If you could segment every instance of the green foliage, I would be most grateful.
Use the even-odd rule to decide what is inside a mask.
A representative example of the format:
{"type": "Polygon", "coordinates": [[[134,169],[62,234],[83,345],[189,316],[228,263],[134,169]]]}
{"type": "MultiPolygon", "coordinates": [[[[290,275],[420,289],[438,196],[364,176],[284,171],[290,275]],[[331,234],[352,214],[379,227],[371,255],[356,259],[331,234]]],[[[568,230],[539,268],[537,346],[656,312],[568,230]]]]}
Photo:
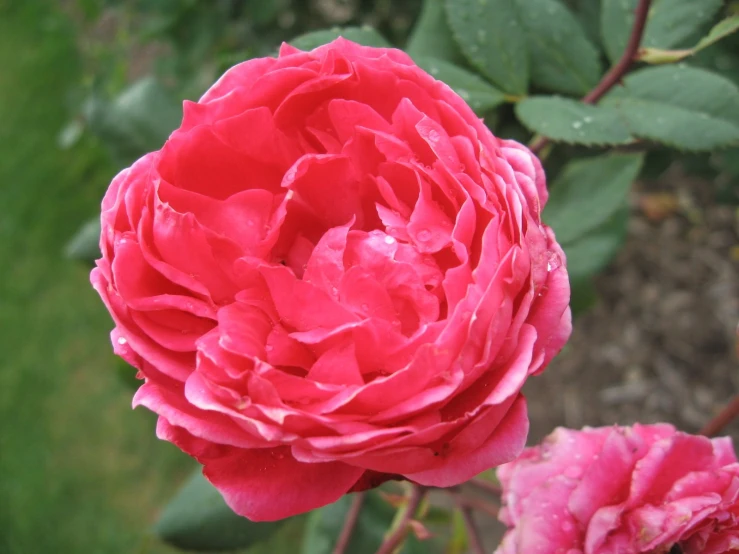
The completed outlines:
{"type": "Polygon", "coordinates": [[[147,152],[159,149],[163,145],[170,133],[179,126],[182,115],[182,108],[154,77],[146,77],[134,83],[125,89],[111,102],[94,97],[89,101],[86,110],[87,122],[90,128],[111,150],[116,159],[122,164],[128,164],[147,152]]]}
{"type": "Polygon", "coordinates": [[[65,247],[64,254],[71,259],[91,263],[100,257],[101,254],[99,245],[101,226],[99,217],[95,217],[84,224],[75,234],[65,247]]]}
{"type": "Polygon", "coordinates": [[[574,243],[590,234],[608,221],[624,204],[628,190],[639,173],[643,160],[643,154],[608,154],[570,162],[552,185],[552,191],[543,215],[544,221],[553,228],[560,243],[564,245],[574,243]]]}
{"type": "Polygon", "coordinates": [[[417,64],[437,79],[443,81],[465,100],[474,111],[481,115],[505,102],[505,95],[500,91],[473,73],[445,61],[427,57],[420,57],[415,60],[417,64]]]}
{"type": "Polygon", "coordinates": [[[604,100],[603,104],[614,107],[622,115],[634,136],[659,142],[679,149],[690,150],[712,150],[739,142],[739,88],[727,79],[711,72],[682,65],[670,65],[642,69],[624,79],[624,86],[616,89],[604,100]]]}
{"type": "Polygon", "coordinates": [[[362,27],[349,27],[341,28],[337,27],[329,30],[314,31],[297,37],[289,41],[291,45],[302,50],[308,51],[332,41],[340,36],[357,43],[365,46],[382,47],[391,47],[390,43],[375,30],[367,26],[362,27]]]}
{"type": "Polygon", "coordinates": [[[631,138],[617,111],[612,108],[587,105],[575,100],[552,96],[534,96],[523,100],[516,105],[516,115],[525,126],[533,131],[544,135],[554,140],[573,144],[594,145],[614,145],[627,143],[631,138]]]}
{"type": "Polygon", "coordinates": [[[236,514],[227,506],[220,493],[203,477],[199,466],[180,490],[164,509],[154,528],[155,533],[164,541],[183,550],[192,551],[224,551],[245,548],[264,541],[282,529],[286,522],[253,522],[236,514]]]}
{"type": "Polygon", "coordinates": [[[529,60],[526,35],[521,25],[514,0],[446,0],[446,4],[448,20],[454,36],[462,51],[473,66],[505,92],[516,95],[522,95],[527,92],[529,80],[529,60]]]}
{"type": "MultiPolygon", "coordinates": [[[[690,40],[696,33],[700,33],[711,21],[722,5],[722,0],[655,0],[650,9],[644,36],[642,42],[642,47],[668,49],[685,46],[685,42],[690,40]]],[[[634,20],[638,0],[602,0],[601,29],[604,45],[609,58],[613,62],[619,59],[625,50],[634,20]]]]}
{"type": "Polygon", "coordinates": [[[655,48],[645,48],[641,50],[637,60],[652,64],[674,63],[689,57],[710,46],[739,30],[739,15],[734,15],[723,20],[714,26],[708,34],[704,37],[693,47],[688,49],[670,50],[655,48]]]}
{"type": "Polygon", "coordinates": [[[533,84],[544,89],[569,94],[584,95],[597,84],[602,73],[599,51],[590,41],[580,23],[564,4],[557,0],[516,0],[520,20],[524,29],[530,55],[531,69],[531,80],[533,84]]]}
{"type": "Polygon", "coordinates": [[[463,63],[464,59],[453,37],[446,18],[443,0],[425,0],[420,14],[407,43],[406,50],[411,57],[420,59],[427,57],[450,62],[457,64],[463,63]]]}
{"type": "Polygon", "coordinates": [[[572,292],[571,305],[574,313],[579,313],[591,306],[596,296],[590,280],[609,263],[617,253],[625,239],[628,217],[627,195],[631,185],[639,173],[643,163],[643,154],[609,154],[570,162],[552,185],[551,195],[543,214],[544,221],[554,229],[558,241],[565,251],[572,292]]]}

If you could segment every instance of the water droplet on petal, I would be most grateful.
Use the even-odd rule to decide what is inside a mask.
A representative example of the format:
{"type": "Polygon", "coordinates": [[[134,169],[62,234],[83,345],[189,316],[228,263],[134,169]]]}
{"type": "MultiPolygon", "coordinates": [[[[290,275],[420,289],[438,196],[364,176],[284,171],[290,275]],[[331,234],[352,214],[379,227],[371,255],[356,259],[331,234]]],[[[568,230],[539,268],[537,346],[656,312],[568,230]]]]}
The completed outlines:
{"type": "Polygon", "coordinates": [[[384,238],[384,242],[389,245],[395,244],[396,240],[394,237],[387,235],[384,238]]]}
{"type": "Polygon", "coordinates": [[[426,242],[431,239],[431,235],[430,231],[426,229],[423,229],[418,232],[417,236],[418,240],[422,242],[426,242]]]}
{"type": "Polygon", "coordinates": [[[562,262],[560,256],[555,252],[550,252],[548,256],[547,265],[547,271],[550,272],[560,267],[562,262]]]}
{"type": "Polygon", "coordinates": [[[440,135],[437,131],[433,129],[429,131],[428,136],[429,140],[432,142],[438,142],[440,139],[440,135]]]}
{"type": "Polygon", "coordinates": [[[274,350],[274,347],[275,346],[267,344],[269,345],[265,345],[265,350],[266,352],[270,352],[274,350]]]}
{"type": "Polygon", "coordinates": [[[123,345],[127,344],[127,339],[123,337],[119,337],[117,340],[117,342],[119,345],[123,345]]]}

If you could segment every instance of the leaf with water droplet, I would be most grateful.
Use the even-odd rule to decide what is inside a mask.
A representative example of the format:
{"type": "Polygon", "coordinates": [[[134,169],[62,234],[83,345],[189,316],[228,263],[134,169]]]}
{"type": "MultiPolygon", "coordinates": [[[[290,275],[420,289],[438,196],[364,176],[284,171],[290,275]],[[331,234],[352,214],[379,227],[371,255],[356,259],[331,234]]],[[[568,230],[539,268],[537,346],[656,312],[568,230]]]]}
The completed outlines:
{"type": "Polygon", "coordinates": [[[587,105],[571,99],[553,96],[533,96],[523,100],[516,105],[516,114],[521,122],[532,131],[545,135],[555,141],[587,145],[614,145],[628,143],[631,139],[631,135],[623,123],[617,111],[612,108],[587,105]]]}
{"type": "Polygon", "coordinates": [[[598,82],[602,73],[599,51],[590,41],[580,23],[567,7],[557,0],[516,0],[520,20],[525,31],[531,56],[531,75],[532,83],[544,89],[562,93],[582,95],[594,87],[598,82]]]}
{"type": "Polygon", "coordinates": [[[513,0],[488,0],[484,2],[477,0],[446,0],[446,9],[448,21],[456,41],[465,56],[480,72],[503,90],[513,95],[524,95],[528,89],[529,75],[529,58],[526,38],[513,0]]]}
{"type": "Polygon", "coordinates": [[[416,60],[419,66],[423,68],[437,79],[443,81],[459,94],[476,112],[481,115],[505,102],[505,97],[502,92],[476,75],[451,63],[433,58],[421,57],[416,60]]]}
{"type": "Polygon", "coordinates": [[[615,88],[600,104],[618,111],[634,136],[662,143],[682,150],[708,151],[739,143],[739,87],[724,77],[713,72],[682,65],[669,65],[644,68],[627,76],[622,87],[615,88]]]}
{"type": "Polygon", "coordinates": [[[453,63],[464,63],[464,57],[454,39],[448,24],[442,0],[425,0],[420,15],[412,30],[406,46],[407,53],[415,59],[422,57],[431,57],[453,63]]]}

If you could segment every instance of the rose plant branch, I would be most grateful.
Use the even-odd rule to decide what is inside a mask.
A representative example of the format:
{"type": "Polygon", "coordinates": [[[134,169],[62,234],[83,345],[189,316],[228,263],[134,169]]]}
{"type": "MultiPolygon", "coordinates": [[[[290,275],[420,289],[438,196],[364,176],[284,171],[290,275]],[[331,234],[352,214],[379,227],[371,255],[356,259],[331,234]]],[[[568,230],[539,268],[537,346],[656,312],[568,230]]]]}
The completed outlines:
{"type": "Polygon", "coordinates": [[[497,518],[499,509],[496,505],[477,498],[472,498],[451,492],[453,499],[459,506],[474,510],[480,511],[485,513],[493,518],[497,518]]]}
{"type": "Polygon", "coordinates": [[[469,542],[469,546],[473,554],[485,554],[485,550],[483,546],[481,537],[473,516],[472,510],[469,506],[463,505],[459,505],[460,512],[464,521],[469,542]]]}
{"type": "Polygon", "coordinates": [[[350,542],[353,532],[355,528],[366,496],[366,492],[359,492],[354,494],[353,500],[344,522],[344,524],[332,554],[344,554],[350,542]]]}
{"type": "Polygon", "coordinates": [[[495,483],[486,480],[481,478],[472,478],[468,483],[478,488],[496,496],[500,496],[502,492],[500,486],[495,483]]]}
{"type": "Polygon", "coordinates": [[[722,410],[719,414],[712,419],[701,429],[700,434],[710,437],[715,436],[721,432],[727,425],[739,415],[739,395],[736,395],[722,410]]]}
{"type": "Polygon", "coordinates": [[[393,526],[378,550],[376,554],[393,554],[397,548],[402,542],[408,530],[409,525],[425,496],[428,490],[427,488],[413,484],[411,490],[409,498],[404,508],[401,508],[402,511],[398,521],[393,526]]]}
{"type": "MultiPolygon", "coordinates": [[[[648,15],[652,0],[639,0],[635,13],[635,17],[630,36],[623,54],[616,64],[606,73],[598,84],[580,100],[586,104],[595,104],[617,84],[618,84],[629,69],[637,56],[646,25],[648,15]]],[[[530,148],[535,154],[539,154],[549,143],[549,138],[541,136],[531,143],[530,148]]]]}

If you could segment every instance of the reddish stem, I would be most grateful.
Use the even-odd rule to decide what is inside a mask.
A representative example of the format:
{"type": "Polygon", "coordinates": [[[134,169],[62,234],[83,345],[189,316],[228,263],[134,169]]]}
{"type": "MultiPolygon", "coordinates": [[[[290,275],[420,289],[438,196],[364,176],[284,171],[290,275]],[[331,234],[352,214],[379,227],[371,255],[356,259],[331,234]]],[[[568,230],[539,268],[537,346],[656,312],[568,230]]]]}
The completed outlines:
{"type": "Polygon", "coordinates": [[[465,496],[454,494],[456,503],[460,506],[473,510],[476,510],[484,512],[493,518],[497,518],[499,509],[497,505],[492,504],[476,498],[465,497],[465,496]]]}
{"type": "Polygon", "coordinates": [[[469,481],[469,483],[496,496],[500,496],[502,493],[500,486],[495,483],[486,480],[481,478],[474,478],[469,481]]]}
{"type": "Polygon", "coordinates": [[[739,395],[736,395],[730,402],[718,415],[711,420],[701,429],[700,434],[705,435],[710,437],[718,434],[734,419],[739,415],[739,395]]]}
{"type": "MultiPolygon", "coordinates": [[[[639,0],[635,13],[635,19],[626,48],[618,62],[605,74],[601,80],[581,101],[587,104],[595,104],[613,87],[618,84],[631,66],[638,52],[645,28],[649,11],[651,4],[651,0],[639,0]]],[[[531,151],[537,154],[549,143],[549,138],[541,136],[530,147],[531,151]]]]}
{"type": "Polygon", "coordinates": [[[485,551],[479,531],[473,517],[472,510],[466,506],[459,506],[467,531],[469,542],[469,546],[474,554],[485,554],[485,551]]]}
{"type": "Polygon", "coordinates": [[[387,536],[375,554],[392,554],[395,550],[403,541],[408,530],[410,521],[412,520],[428,489],[414,484],[412,487],[411,494],[402,517],[394,531],[387,536]]]}
{"type": "Polygon", "coordinates": [[[332,554],[343,554],[345,553],[350,541],[361,511],[365,497],[366,492],[357,492],[354,497],[348,513],[345,519],[344,525],[340,534],[332,554]]]}

